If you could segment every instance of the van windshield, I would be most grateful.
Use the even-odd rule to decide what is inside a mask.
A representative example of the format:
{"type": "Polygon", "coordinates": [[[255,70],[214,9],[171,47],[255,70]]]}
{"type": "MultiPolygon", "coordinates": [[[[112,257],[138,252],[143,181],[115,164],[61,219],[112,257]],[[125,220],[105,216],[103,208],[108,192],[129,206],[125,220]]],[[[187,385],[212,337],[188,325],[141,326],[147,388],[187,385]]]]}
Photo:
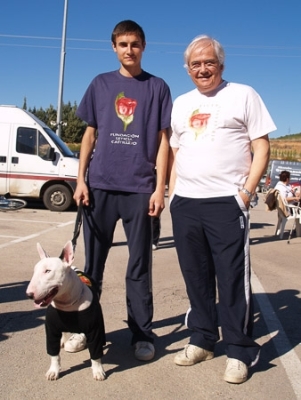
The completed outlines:
{"type": "Polygon", "coordinates": [[[68,146],[63,142],[61,138],[54,133],[50,128],[46,127],[44,127],[44,129],[58,148],[64,157],[75,157],[74,153],[70,150],[68,146]]]}

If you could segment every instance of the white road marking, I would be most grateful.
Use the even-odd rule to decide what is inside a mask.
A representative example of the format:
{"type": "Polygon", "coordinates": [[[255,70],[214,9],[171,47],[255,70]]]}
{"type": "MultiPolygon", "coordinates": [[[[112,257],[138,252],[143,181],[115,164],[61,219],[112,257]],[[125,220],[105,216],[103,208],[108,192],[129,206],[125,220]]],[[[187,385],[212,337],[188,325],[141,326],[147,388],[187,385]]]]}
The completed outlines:
{"type": "Polygon", "coordinates": [[[37,232],[34,234],[23,237],[18,237],[15,239],[1,245],[0,244],[0,249],[3,248],[7,247],[13,244],[18,243],[37,237],[41,235],[57,229],[60,228],[73,224],[74,224],[74,220],[67,222],[59,224],[45,230],[44,230],[37,232]]]}
{"type": "MultiPolygon", "coordinates": [[[[49,224],[53,224],[51,225],[57,224],[57,223],[53,221],[37,220],[32,220],[22,219],[18,219],[18,222],[34,223],[49,224]]],[[[8,219],[0,218],[0,221],[9,222],[14,222],[17,220],[13,219],[8,219]]],[[[66,225],[70,224],[70,220],[69,222],[66,222],[65,225],[66,225]]]]}
{"type": "Polygon", "coordinates": [[[301,399],[301,363],[296,353],[292,347],[286,335],[281,323],[277,317],[275,312],[261,283],[252,269],[252,288],[254,289],[254,293],[260,293],[261,295],[256,298],[267,326],[276,349],[279,355],[279,358],[286,372],[287,377],[291,384],[297,399],[301,399]]]}
{"type": "Polygon", "coordinates": [[[0,235],[0,238],[20,238],[20,236],[16,236],[6,235],[0,235]]]}

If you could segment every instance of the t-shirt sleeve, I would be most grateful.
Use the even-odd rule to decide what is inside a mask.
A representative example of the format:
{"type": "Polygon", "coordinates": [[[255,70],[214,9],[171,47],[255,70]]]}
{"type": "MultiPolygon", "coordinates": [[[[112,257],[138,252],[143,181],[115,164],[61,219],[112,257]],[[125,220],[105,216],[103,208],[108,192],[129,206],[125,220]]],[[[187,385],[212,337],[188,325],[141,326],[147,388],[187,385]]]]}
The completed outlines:
{"type": "Polygon", "coordinates": [[[168,85],[165,83],[164,85],[162,103],[162,112],[161,125],[160,129],[166,129],[170,127],[171,122],[171,118],[172,102],[170,90],[168,85]]]}
{"type": "Polygon", "coordinates": [[[179,148],[179,136],[178,132],[179,130],[175,121],[176,121],[177,110],[178,106],[178,100],[176,99],[173,105],[171,116],[171,127],[172,133],[170,139],[170,146],[174,148],[179,148]],[[175,119],[174,117],[175,115],[175,119]]]}
{"type": "Polygon", "coordinates": [[[247,127],[250,139],[254,140],[270,133],[277,129],[264,103],[258,93],[254,89],[250,88],[250,92],[247,99],[246,104],[247,123],[247,127]]]}
{"type": "Polygon", "coordinates": [[[97,125],[95,109],[95,98],[93,80],[87,89],[80,103],[76,112],[76,115],[90,126],[91,126],[97,129],[97,125]]]}

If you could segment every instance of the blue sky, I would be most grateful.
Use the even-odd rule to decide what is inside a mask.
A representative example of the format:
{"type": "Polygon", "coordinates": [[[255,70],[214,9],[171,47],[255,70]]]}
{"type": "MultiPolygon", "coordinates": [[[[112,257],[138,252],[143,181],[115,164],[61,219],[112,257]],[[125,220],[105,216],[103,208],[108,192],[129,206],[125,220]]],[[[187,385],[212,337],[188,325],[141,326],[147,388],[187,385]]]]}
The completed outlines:
{"type": "MultiPolygon", "coordinates": [[[[117,58],[111,48],[110,38],[113,27],[121,20],[132,19],[139,23],[145,31],[147,44],[142,65],[145,70],[163,78],[170,86],[173,98],[192,89],[193,85],[183,66],[183,53],[188,43],[198,34],[208,34],[221,42],[226,51],[226,67],[223,77],[227,80],[251,85],[263,98],[278,128],[270,137],[274,137],[301,132],[301,0],[251,0],[217,0],[210,2],[194,0],[176,2],[166,0],[147,2],[133,0],[129,1],[68,0],[67,34],[63,97],[64,102],[79,103],[89,83],[97,74],[118,68],[117,58]]],[[[0,23],[0,104],[14,104],[22,107],[25,96],[28,107],[47,108],[52,105],[57,109],[64,5],[64,0],[10,0],[1,3],[0,23]]]]}

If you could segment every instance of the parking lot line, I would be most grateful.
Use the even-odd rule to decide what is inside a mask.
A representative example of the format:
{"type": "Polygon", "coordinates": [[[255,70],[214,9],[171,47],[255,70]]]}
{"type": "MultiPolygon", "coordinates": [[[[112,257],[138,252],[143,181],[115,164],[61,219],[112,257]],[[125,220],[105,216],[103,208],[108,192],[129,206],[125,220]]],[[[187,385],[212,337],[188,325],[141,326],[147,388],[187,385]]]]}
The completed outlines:
{"type": "Polygon", "coordinates": [[[287,378],[288,378],[295,393],[297,399],[301,399],[301,363],[294,349],[291,348],[291,345],[285,333],[285,331],[274,310],[262,285],[261,284],[254,271],[252,269],[252,286],[255,293],[261,293],[265,295],[256,298],[258,302],[264,319],[274,343],[275,348],[279,355],[279,358],[286,372],[287,378]]]}
{"type": "MultiPolygon", "coordinates": [[[[34,220],[34,223],[37,224],[41,223],[42,224],[53,224],[57,222],[51,221],[39,220],[34,220]]],[[[15,219],[0,218],[0,221],[10,222],[14,222],[17,220],[15,219]]],[[[18,222],[31,223],[33,222],[33,220],[23,219],[18,219],[18,222]]],[[[67,222],[62,224],[64,226],[69,225],[69,224],[75,222],[73,221],[69,221],[67,222]]],[[[58,225],[62,225],[60,224],[58,224],[58,225]]]]}
{"type": "Polygon", "coordinates": [[[54,226],[45,230],[40,231],[30,235],[22,237],[18,237],[15,239],[1,245],[0,244],[0,249],[3,248],[7,247],[13,244],[32,239],[46,233],[50,232],[59,228],[62,228],[69,225],[74,224],[74,222],[73,220],[65,223],[61,223],[54,226]]]}
{"type": "Polygon", "coordinates": [[[0,235],[0,238],[19,238],[22,236],[18,236],[4,235],[0,235]]]}

